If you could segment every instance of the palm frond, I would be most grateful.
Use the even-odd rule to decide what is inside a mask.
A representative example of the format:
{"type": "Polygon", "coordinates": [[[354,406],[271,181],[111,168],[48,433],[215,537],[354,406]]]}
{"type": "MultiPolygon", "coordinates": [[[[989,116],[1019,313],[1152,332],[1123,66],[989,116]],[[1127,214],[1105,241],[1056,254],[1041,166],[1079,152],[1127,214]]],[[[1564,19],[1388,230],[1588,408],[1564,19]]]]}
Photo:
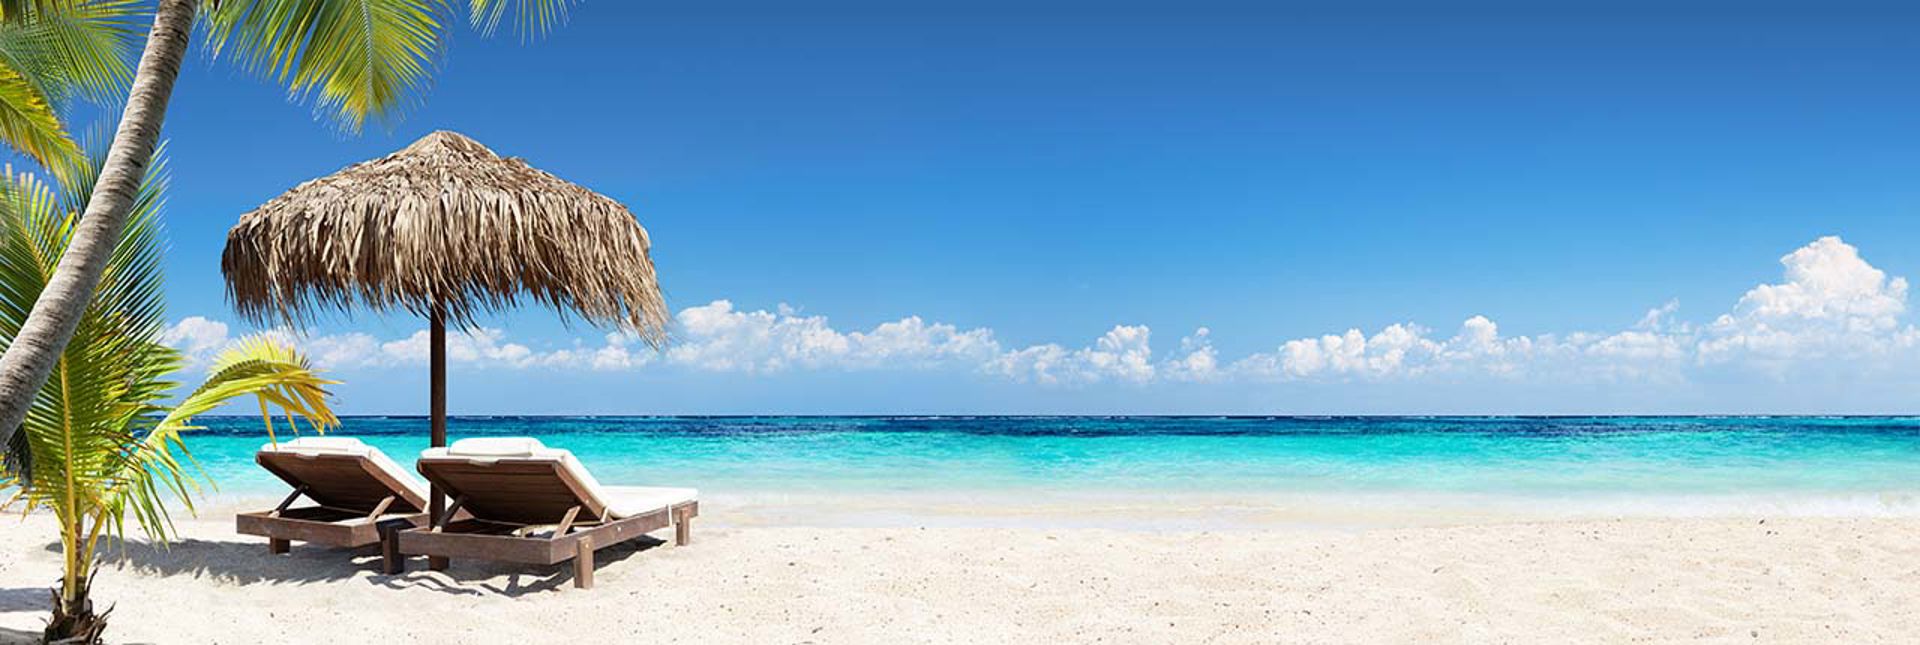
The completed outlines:
{"type": "Polygon", "coordinates": [[[237,397],[254,395],[265,405],[278,405],[288,416],[307,420],[316,431],[324,432],[340,423],[328,407],[326,385],[336,383],[320,377],[300,353],[267,337],[257,336],[241,340],[217,356],[208,379],[146,431],[137,445],[127,452],[127,459],[118,466],[125,472],[108,492],[117,506],[136,512],[136,520],[148,534],[164,540],[172,529],[163,512],[163,493],[170,493],[192,510],[192,491],[196,489],[180,459],[192,460],[181,433],[198,427],[190,425],[193,417],[212,410],[237,397]]]}
{"type": "MultiPolygon", "coordinates": [[[[167,379],[182,366],[178,353],[157,341],[164,323],[161,298],[159,219],[167,173],[163,156],[147,172],[124,230],[86,312],[49,381],[35,399],[7,459],[0,486],[18,487],[18,500],[28,509],[44,505],[63,518],[85,517],[111,535],[122,535],[129,520],[159,540],[172,534],[164,497],[173,496],[191,508],[199,472],[182,437],[194,417],[237,397],[253,395],[322,431],[338,424],[327,403],[326,381],[296,351],[262,338],[240,342],[217,357],[209,378],[171,409],[161,405],[174,384],[167,379]]],[[[28,174],[0,178],[0,344],[10,342],[48,281],[97,177],[98,162],[83,168],[60,190],[28,174]]]]}
{"type": "Polygon", "coordinates": [[[442,49],[444,0],[233,0],[204,13],[208,47],[215,57],[230,51],[243,68],[288,86],[290,94],[296,101],[311,101],[315,108],[348,131],[359,132],[368,121],[397,117],[429,81],[433,60],[442,49]]]}
{"type": "Polygon", "coordinates": [[[84,0],[0,0],[0,21],[15,21],[24,19],[39,11],[59,10],[77,4],[84,0]]]}
{"type": "MultiPolygon", "coordinates": [[[[126,227],[92,300],[47,385],[34,398],[21,432],[31,459],[11,458],[26,467],[10,473],[22,487],[26,505],[49,505],[65,517],[79,516],[111,502],[107,492],[123,477],[127,448],[138,441],[142,418],[159,411],[158,404],[173,385],[163,379],[180,364],[174,351],[155,341],[163,325],[160,291],[158,213],[166,174],[164,162],[156,164],[142,184],[126,227]]],[[[10,342],[51,275],[78,218],[71,205],[83,202],[93,174],[82,172],[61,191],[28,174],[7,177],[0,192],[0,260],[0,339],[10,342]]]]}
{"type": "Polygon", "coordinates": [[[251,393],[311,423],[314,429],[324,432],[340,423],[327,406],[325,386],[337,383],[319,376],[306,358],[295,350],[265,335],[256,335],[238,341],[215,357],[207,380],[173,409],[158,425],[162,427],[185,426],[195,416],[203,414],[236,397],[251,393]]]}
{"type": "Polygon", "coordinates": [[[84,0],[53,10],[34,11],[21,20],[0,21],[0,62],[16,69],[55,104],[75,98],[101,104],[115,104],[124,99],[124,93],[131,80],[133,55],[142,35],[140,22],[142,7],[133,0],[84,0]]]}
{"type": "Polygon", "coordinates": [[[33,159],[59,176],[63,176],[79,165],[80,152],[58,115],[52,102],[33,81],[16,68],[0,63],[0,141],[33,159]]]}
{"type": "Polygon", "coordinates": [[[514,15],[513,23],[516,30],[523,38],[544,36],[556,27],[566,22],[572,0],[469,0],[469,21],[472,28],[487,36],[493,35],[498,29],[506,15],[510,13],[514,15]]]}

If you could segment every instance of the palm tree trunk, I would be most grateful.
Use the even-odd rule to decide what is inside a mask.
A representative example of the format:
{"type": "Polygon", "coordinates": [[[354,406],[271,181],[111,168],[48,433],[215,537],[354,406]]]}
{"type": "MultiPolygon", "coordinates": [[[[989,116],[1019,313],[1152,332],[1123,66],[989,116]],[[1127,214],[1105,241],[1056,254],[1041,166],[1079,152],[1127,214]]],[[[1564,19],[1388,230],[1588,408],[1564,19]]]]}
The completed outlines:
{"type": "Polygon", "coordinates": [[[92,645],[101,642],[101,637],[106,627],[107,612],[94,613],[90,597],[92,574],[93,554],[84,522],[78,516],[70,520],[63,517],[63,533],[62,537],[65,566],[61,588],[52,593],[53,604],[48,622],[43,630],[43,641],[47,643],[68,643],[92,645]]]}
{"type": "Polygon", "coordinates": [[[140,183],[156,148],[168,102],[188,46],[197,0],[160,0],[156,6],[154,24],[137,68],[121,120],[89,202],[53,277],[39,296],[20,331],[0,357],[0,445],[5,445],[22,423],[32,400],[44,385],[86,309],[124,227],[140,183]]]}

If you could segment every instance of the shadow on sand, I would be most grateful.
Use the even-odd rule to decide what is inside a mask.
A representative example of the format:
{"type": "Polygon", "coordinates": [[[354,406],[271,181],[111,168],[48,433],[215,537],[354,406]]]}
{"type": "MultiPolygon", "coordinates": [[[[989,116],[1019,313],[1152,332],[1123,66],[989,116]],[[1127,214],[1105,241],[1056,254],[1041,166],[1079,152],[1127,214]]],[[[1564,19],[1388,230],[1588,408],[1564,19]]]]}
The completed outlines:
{"type": "Polygon", "coordinates": [[[51,585],[40,587],[0,588],[0,613],[25,612],[46,612],[51,606],[51,585]]]}
{"type": "MultiPolygon", "coordinates": [[[[102,568],[125,570],[158,577],[185,576],[211,579],[241,585],[261,583],[302,583],[327,582],[350,579],[362,571],[377,571],[379,566],[377,549],[349,550],[299,545],[288,555],[269,555],[265,542],[186,539],[164,544],[136,540],[105,546],[98,551],[102,568]]],[[[48,551],[58,551],[59,544],[48,544],[48,551]]]]}
{"type": "MultiPolygon", "coordinates": [[[[394,589],[424,589],[459,595],[501,594],[512,597],[562,588],[572,583],[572,568],[565,563],[551,566],[455,560],[448,571],[428,571],[425,557],[409,557],[405,571],[397,575],[383,575],[378,548],[342,549],[296,543],[288,555],[269,554],[265,542],[188,539],[162,545],[137,540],[101,549],[102,566],[160,577],[184,576],[216,580],[236,585],[329,583],[364,577],[368,583],[394,589]],[[493,578],[505,577],[504,586],[493,578]]],[[[0,611],[43,610],[49,602],[44,588],[0,589],[0,611]]],[[[640,552],[666,544],[663,540],[647,536],[599,550],[596,554],[597,569],[604,569],[640,552]]],[[[57,553],[60,544],[52,543],[46,548],[57,553]]]]}
{"type": "Polygon", "coordinates": [[[42,632],[13,629],[0,627],[0,645],[16,645],[37,644],[41,642],[42,632]]]}

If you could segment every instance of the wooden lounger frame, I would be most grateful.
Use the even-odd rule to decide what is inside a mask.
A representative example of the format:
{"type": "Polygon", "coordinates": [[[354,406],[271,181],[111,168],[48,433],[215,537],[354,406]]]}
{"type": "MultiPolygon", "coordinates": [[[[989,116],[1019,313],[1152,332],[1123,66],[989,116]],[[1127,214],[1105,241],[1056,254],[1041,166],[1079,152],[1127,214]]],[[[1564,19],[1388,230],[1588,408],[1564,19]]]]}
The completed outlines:
{"type": "Polygon", "coordinates": [[[395,493],[409,489],[388,473],[368,463],[369,457],[349,454],[310,454],[262,451],[255,456],[258,464],[295,488],[274,510],[239,513],[236,517],[237,533],[267,537],[270,554],[287,554],[293,540],[350,548],[391,541],[391,535],[402,529],[429,525],[423,500],[395,493]],[[319,505],[293,508],[292,504],[304,495],[319,505]]]}
{"type": "Polygon", "coordinates": [[[434,568],[443,568],[450,558],[460,558],[547,565],[573,560],[575,588],[593,587],[594,552],[672,525],[675,529],[675,545],[690,544],[690,521],[699,514],[696,500],[638,515],[614,520],[557,459],[503,459],[488,461],[464,461],[456,459],[422,459],[418,468],[430,481],[454,497],[445,515],[455,520],[435,523],[431,527],[400,530],[385,552],[385,571],[390,574],[402,572],[404,555],[428,555],[434,568]],[[466,518],[454,515],[464,509],[466,518]]]}

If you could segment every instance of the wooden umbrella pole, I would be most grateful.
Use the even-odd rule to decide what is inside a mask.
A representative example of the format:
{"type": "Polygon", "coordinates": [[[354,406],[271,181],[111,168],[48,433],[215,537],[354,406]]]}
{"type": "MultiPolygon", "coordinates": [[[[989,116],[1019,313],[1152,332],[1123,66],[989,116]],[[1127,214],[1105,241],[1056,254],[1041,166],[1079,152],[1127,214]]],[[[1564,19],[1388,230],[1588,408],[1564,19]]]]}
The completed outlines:
{"type": "MultiPolygon", "coordinates": [[[[446,333],[443,311],[436,306],[430,317],[430,402],[431,427],[430,434],[432,447],[443,447],[447,445],[446,384],[446,333]]],[[[429,516],[437,527],[452,519],[441,516],[445,508],[444,495],[435,485],[430,491],[430,503],[429,516]]],[[[448,565],[447,557],[429,556],[429,568],[433,570],[444,570],[448,565]]]]}

